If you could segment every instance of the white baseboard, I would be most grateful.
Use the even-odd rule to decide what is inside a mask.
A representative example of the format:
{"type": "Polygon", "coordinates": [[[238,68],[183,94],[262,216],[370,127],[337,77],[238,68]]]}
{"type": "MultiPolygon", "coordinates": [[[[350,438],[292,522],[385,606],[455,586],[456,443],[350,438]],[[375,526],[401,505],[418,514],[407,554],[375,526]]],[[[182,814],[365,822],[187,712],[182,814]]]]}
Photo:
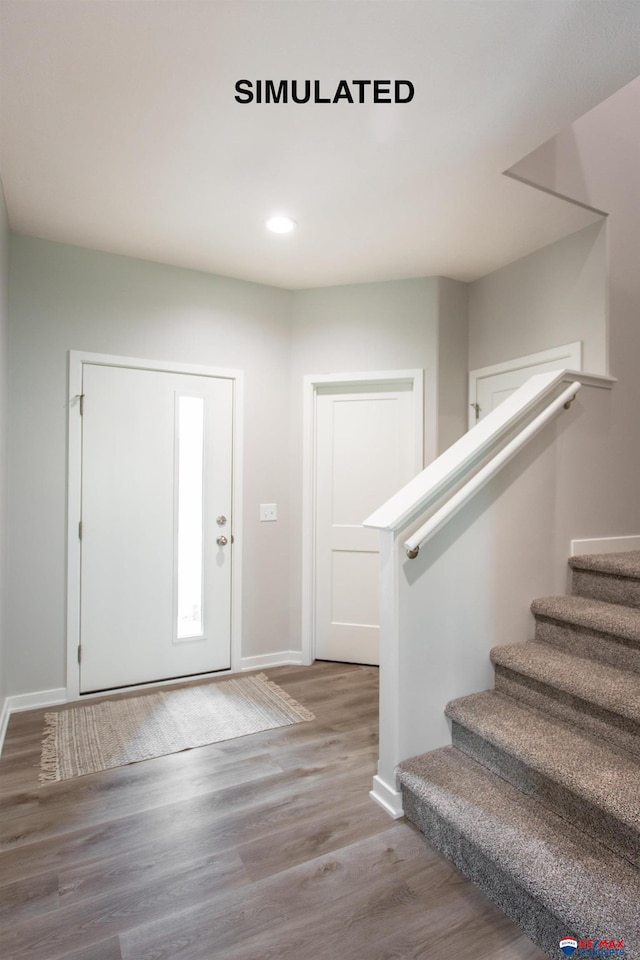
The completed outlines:
{"type": "Polygon", "coordinates": [[[11,713],[57,705],[67,702],[67,693],[66,688],[57,688],[49,690],[20,695],[10,696],[5,699],[0,709],[0,753],[3,745],[11,713]]]}
{"type": "Polygon", "coordinates": [[[7,698],[3,698],[0,707],[0,753],[1,755],[10,715],[7,698]]]}
{"type": "Polygon", "coordinates": [[[387,784],[376,774],[373,778],[373,786],[369,796],[380,806],[394,819],[398,819],[404,816],[401,792],[391,787],[387,784]]]}
{"type": "Polygon", "coordinates": [[[280,652],[250,657],[243,657],[241,661],[241,671],[247,671],[287,665],[303,665],[302,653],[299,651],[280,651],[280,652]]]}
{"type": "Polygon", "coordinates": [[[20,712],[27,710],[42,708],[61,704],[67,702],[67,692],[66,688],[57,688],[48,690],[19,695],[11,696],[7,698],[9,713],[20,712]]]}
{"type": "Polygon", "coordinates": [[[591,554],[601,554],[613,552],[624,552],[640,550],[640,536],[622,536],[624,537],[571,540],[571,556],[579,556],[591,554]]]}

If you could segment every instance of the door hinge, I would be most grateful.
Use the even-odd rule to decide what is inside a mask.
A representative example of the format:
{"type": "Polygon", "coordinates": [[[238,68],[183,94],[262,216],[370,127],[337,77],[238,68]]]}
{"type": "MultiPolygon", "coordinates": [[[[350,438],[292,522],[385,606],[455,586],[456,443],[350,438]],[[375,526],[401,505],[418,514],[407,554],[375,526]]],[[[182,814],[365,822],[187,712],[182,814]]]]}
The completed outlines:
{"type": "Polygon", "coordinates": [[[77,652],[77,659],[79,665],[81,662],[81,645],[78,645],[77,652]]]}
{"type": "Polygon", "coordinates": [[[81,417],[84,413],[84,406],[85,394],[83,393],[79,395],[79,410],[81,417]]]}
{"type": "Polygon", "coordinates": [[[83,532],[83,521],[79,521],[78,528],[78,535],[80,540],[82,540],[83,532]]]}

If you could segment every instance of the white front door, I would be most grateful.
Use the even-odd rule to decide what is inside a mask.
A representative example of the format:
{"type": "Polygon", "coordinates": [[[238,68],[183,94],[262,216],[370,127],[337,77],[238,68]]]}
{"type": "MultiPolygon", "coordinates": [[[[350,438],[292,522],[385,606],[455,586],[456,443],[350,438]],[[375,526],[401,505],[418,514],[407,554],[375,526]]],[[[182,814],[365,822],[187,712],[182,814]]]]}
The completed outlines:
{"type": "Polygon", "coordinates": [[[365,529],[362,522],[422,468],[420,443],[416,444],[416,405],[413,381],[391,381],[320,387],[316,391],[315,428],[315,566],[314,613],[315,656],[319,659],[368,664],[379,664],[379,541],[378,531],[365,529]]]}
{"type": "Polygon", "coordinates": [[[86,363],[83,367],[80,659],[80,690],[84,693],[230,668],[231,590],[232,425],[233,383],[231,379],[86,363]]]}

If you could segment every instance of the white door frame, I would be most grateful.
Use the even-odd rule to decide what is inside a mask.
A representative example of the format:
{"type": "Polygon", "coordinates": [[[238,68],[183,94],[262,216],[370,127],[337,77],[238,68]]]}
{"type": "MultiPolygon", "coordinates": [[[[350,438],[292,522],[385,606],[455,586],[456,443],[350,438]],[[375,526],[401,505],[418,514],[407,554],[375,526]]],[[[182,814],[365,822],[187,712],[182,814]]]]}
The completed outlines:
{"type": "Polygon", "coordinates": [[[576,341],[567,344],[551,348],[534,354],[516,358],[506,361],[470,371],[469,376],[469,403],[468,428],[471,429],[476,423],[475,405],[477,401],[477,393],[479,381],[500,374],[509,373],[522,369],[531,368],[531,375],[536,374],[535,366],[552,362],[557,362],[558,369],[564,367],[572,371],[582,371],[582,341],[576,341]]]}
{"type": "MultiPolygon", "coordinates": [[[[70,350],[68,356],[68,445],[67,578],[67,626],[66,665],[67,701],[80,698],[80,673],[77,654],[80,641],[81,555],[79,534],[82,500],[82,424],[80,414],[80,399],[82,392],[83,365],[88,363],[136,369],[229,379],[233,381],[232,468],[232,492],[234,544],[231,557],[231,672],[239,672],[241,668],[242,478],[243,371],[196,365],[118,356],[70,350]]],[[[126,688],[154,686],[154,682],[126,688]]],[[[81,694],[84,699],[98,694],[81,694]]]]}
{"type": "Polygon", "coordinates": [[[315,600],[314,596],[315,568],[315,459],[316,437],[315,409],[318,388],[329,386],[350,386],[360,383],[381,383],[400,382],[410,384],[414,400],[414,439],[417,464],[423,465],[424,449],[424,372],[420,369],[409,370],[358,372],[353,373],[306,375],[303,379],[303,446],[302,453],[303,465],[302,520],[302,616],[301,635],[302,663],[311,665],[315,658],[315,600]]]}

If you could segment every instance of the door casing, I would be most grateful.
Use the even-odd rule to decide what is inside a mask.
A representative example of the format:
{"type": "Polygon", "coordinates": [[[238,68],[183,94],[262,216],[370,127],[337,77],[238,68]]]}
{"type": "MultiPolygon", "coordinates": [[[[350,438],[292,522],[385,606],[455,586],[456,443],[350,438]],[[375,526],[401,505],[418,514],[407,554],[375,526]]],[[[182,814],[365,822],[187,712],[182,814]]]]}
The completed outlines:
{"type": "Polygon", "coordinates": [[[303,664],[312,664],[315,658],[315,558],[316,544],[314,519],[315,513],[315,455],[316,443],[315,410],[318,387],[396,382],[403,381],[411,384],[414,406],[414,442],[417,462],[422,464],[424,453],[424,374],[422,369],[409,370],[381,371],[312,375],[305,376],[303,383],[303,474],[302,517],[302,621],[301,628],[302,660],[303,664]]]}
{"type": "Polygon", "coordinates": [[[545,350],[534,354],[516,358],[503,362],[470,371],[469,376],[469,401],[468,428],[471,429],[477,422],[475,405],[478,401],[478,392],[481,384],[501,375],[519,372],[522,376],[522,383],[535,374],[549,370],[566,368],[571,370],[582,371],[582,341],[576,341],[571,343],[545,350]]]}
{"type": "MultiPolygon", "coordinates": [[[[80,698],[80,675],[77,653],[80,642],[81,550],[79,534],[82,500],[82,423],[80,413],[80,399],[82,392],[83,364],[93,364],[212,377],[222,377],[233,381],[234,390],[232,436],[233,480],[232,488],[234,541],[231,563],[231,673],[241,670],[242,524],[242,469],[243,371],[196,365],[92,353],[70,350],[68,357],[68,378],[67,535],[67,588],[66,667],[67,701],[80,698]]],[[[150,683],[127,688],[127,690],[157,685],[150,683]]],[[[82,694],[83,700],[97,694],[82,694]]]]}

